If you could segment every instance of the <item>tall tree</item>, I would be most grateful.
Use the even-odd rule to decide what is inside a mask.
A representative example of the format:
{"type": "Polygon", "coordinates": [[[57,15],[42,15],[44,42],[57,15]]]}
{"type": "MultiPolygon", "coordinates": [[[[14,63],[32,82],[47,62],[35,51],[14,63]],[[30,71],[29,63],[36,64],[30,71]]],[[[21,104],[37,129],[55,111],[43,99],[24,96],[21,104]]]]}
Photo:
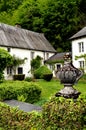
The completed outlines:
{"type": "Polygon", "coordinates": [[[27,0],[22,4],[24,5],[20,6],[18,10],[14,12],[13,20],[15,18],[16,18],[14,22],[18,22],[21,23],[22,27],[35,31],[44,33],[47,38],[58,51],[67,51],[71,50],[70,43],[67,41],[68,39],[73,33],[76,28],[77,25],[79,21],[78,12],[77,0],[73,0],[67,1],[69,0],[64,0],[64,2],[60,0],[56,1],[58,0],[51,1],[53,0],[34,0],[27,0]]]}
{"type": "Polygon", "coordinates": [[[85,1],[83,0],[52,0],[19,0],[21,1],[15,0],[1,0],[0,5],[1,12],[0,15],[0,21],[6,23],[14,25],[16,23],[20,23],[22,27],[27,29],[35,31],[44,33],[47,39],[51,42],[55,49],[57,49],[58,52],[63,51],[70,51],[71,49],[71,45],[69,41],[68,42],[68,38],[78,31],[80,29],[85,25],[86,25],[85,5],[85,1]]]}

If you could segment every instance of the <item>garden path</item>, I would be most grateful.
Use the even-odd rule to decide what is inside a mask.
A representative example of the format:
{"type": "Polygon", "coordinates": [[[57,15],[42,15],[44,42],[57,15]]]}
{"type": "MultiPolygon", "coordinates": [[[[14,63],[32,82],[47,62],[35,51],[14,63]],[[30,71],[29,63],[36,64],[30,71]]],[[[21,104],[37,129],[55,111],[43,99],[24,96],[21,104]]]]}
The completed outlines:
{"type": "Polygon", "coordinates": [[[15,100],[11,99],[13,100],[6,100],[3,102],[11,106],[12,107],[17,107],[21,110],[25,111],[26,112],[37,111],[41,111],[43,109],[39,106],[37,106],[32,104],[19,101],[15,100]]]}

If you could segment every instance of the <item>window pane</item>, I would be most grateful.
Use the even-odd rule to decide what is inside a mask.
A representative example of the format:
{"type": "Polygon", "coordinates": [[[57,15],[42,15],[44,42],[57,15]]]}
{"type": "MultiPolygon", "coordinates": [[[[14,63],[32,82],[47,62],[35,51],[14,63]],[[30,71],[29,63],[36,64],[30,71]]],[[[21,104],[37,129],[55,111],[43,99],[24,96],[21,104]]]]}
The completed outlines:
{"type": "Polygon", "coordinates": [[[84,61],[79,61],[79,64],[80,68],[84,68],[84,61]]]}
{"type": "Polygon", "coordinates": [[[18,74],[23,74],[23,69],[24,68],[20,67],[18,69],[18,74]]]}
{"type": "Polygon", "coordinates": [[[84,52],[84,43],[82,41],[82,52],[84,52]]]}
{"type": "Polygon", "coordinates": [[[79,52],[84,52],[84,44],[85,43],[81,42],[79,44],[78,42],[79,48],[79,52]]]}
{"type": "Polygon", "coordinates": [[[12,67],[7,67],[7,74],[10,74],[11,76],[12,72],[12,67]]]}
{"type": "Polygon", "coordinates": [[[31,52],[31,60],[34,59],[34,52],[31,52]]]}

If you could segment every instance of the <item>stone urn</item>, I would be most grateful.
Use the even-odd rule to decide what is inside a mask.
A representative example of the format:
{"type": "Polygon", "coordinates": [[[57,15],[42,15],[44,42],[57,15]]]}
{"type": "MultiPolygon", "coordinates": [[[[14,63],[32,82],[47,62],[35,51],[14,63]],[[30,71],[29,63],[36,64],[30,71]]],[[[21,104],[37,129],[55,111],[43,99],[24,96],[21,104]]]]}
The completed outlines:
{"type": "Polygon", "coordinates": [[[64,84],[64,88],[59,91],[59,92],[54,95],[57,96],[62,96],[66,98],[71,98],[75,99],[78,98],[78,97],[80,93],[81,92],[79,92],[75,89],[73,87],[74,84],[77,83],[78,80],[82,77],[83,73],[82,71],[74,67],[71,60],[71,55],[68,53],[67,52],[64,56],[64,64],[62,68],[57,72],[57,76],[60,80],[61,83],[64,84]]]}

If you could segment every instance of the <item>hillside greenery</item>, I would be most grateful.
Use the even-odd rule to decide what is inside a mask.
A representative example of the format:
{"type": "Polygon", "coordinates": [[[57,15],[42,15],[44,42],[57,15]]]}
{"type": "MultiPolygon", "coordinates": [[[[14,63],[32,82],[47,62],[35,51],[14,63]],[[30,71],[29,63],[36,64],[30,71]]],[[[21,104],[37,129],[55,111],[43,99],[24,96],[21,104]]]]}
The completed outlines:
{"type": "Polygon", "coordinates": [[[79,30],[86,25],[86,1],[82,0],[57,0],[35,0],[0,0],[0,22],[12,25],[14,25],[18,22],[21,26],[23,28],[38,32],[43,33],[44,33],[46,37],[57,51],[59,52],[66,51],[71,51],[71,44],[69,40],[68,39],[79,30]]]}

